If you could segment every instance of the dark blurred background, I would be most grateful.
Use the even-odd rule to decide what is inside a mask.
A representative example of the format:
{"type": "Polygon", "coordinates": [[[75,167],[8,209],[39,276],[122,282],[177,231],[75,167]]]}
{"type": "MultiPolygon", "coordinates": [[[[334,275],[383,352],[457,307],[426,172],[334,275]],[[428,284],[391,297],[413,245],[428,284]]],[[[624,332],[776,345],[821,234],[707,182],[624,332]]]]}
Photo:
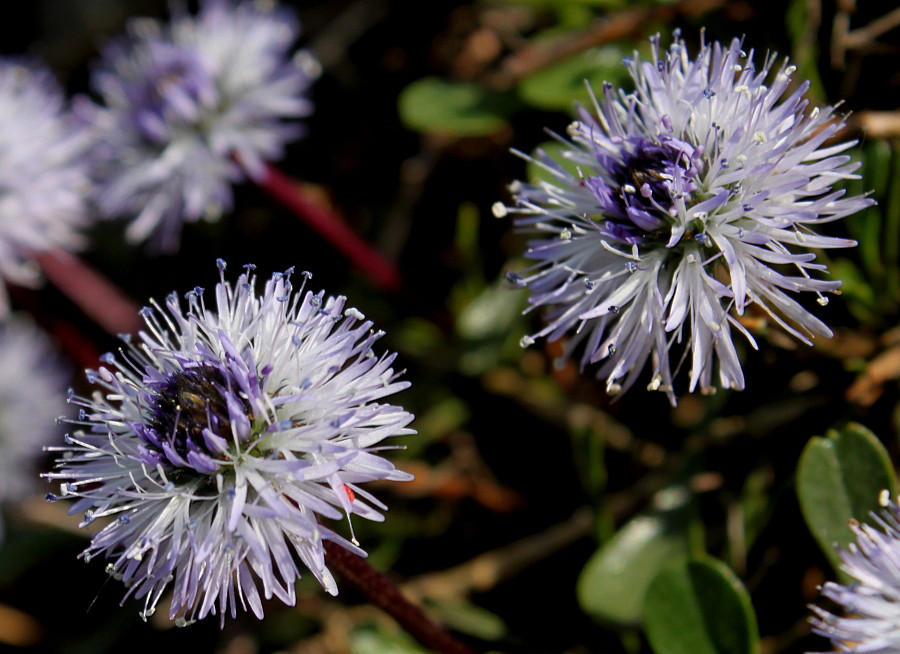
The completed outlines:
{"type": "MultiPolygon", "coordinates": [[[[637,626],[589,617],[576,600],[575,581],[591,554],[673,482],[684,483],[696,493],[696,524],[707,551],[728,561],[748,586],[758,615],[764,654],[827,648],[825,642],[808,636],[806,604],[816,600],[816,586],[833,573],[803,524],[792,487],[796,461],[807,439],[846,419],[865,422],[896,455],[897,384],[888,376],[861,402],[847,394],[868,363],[895,344],[897,296],[871,285],[879,276],[855,253],[834,253],[839,268],[857,276],[843,300],[815,310],[839,335],[831,343],[807,349],[771,329],[762,333],[760,353],[743,347],[748,391],[686,398],[673,410],[663,396],[637,388],[613,404],[592,375],[550,366],[558,345],[540,343],[523,352],[517,342],[537,324],[538,316],[521,314],[526,297],[503,282],[503,271],[521,266],[522,237],[490,213],[493,202],[510,200],[506,185],[531,174],[509,148],[528,152],[570,122],[572,102],[584,99],[582,78],[628,84],[619,61],[658,31],[665,42],[677,26],[689,44],[742,36],[760,60],[767,50],[792,57],[818,105],[844,101],[843,111],[852,112],[845,134],[865,143],[854,155],[896,173],[895,132],[872,132],[873,112],[895,112],[900,102],[899,30],[846,37],[889,11],[885,4],[797,0],[786,2],[559,0],[485,1],[325,0],[293,3],[305,27],[299,45],[318,57],[324,71],[310,92],[315,106],[306,137],[290,145],[280,167],[400,266],[404,288],[396,295],[383,294],[321,238],[251,183],[235,187],[235,211],[217,223],[187,224],[178,253],[155,257],[122,242],[121,223],[96,224],[83,257],[140,304],[218,281],[215,259],[256,264],[261,277],[292,266],[315,273],[309,287],[345,296],[387,333],[381,347],[394,350],[413,387],[395,399],[417,415],[418,436],[405,438],[399,464],[418,476],[411,484],[380,485],[375,492],[391,507],[385,524],[353,524],[375,567],[402,584],[477,649],[516,652],[649,652],[637,626]],[[410,90],[423,78],[478,88],[487,123],[440,123],[410,90]],[[472,559],[511,544],[519,547],[480,559],[497,577],[480,578],[472,559]],[[452,579],[432,574],[461,565],[452,579]],[[735,537],[734,520],[753,524],[735,537]],[[585,43],[568,52],[561,43],[585,43]]],[[[189,651],[196,652],[399,653],[420,651],[349,588],[332,600],[309,578],[300,583],[298,608],[269,602],[264,622],[243,614],[220,629],[216,617],[181,630],[156,617],[145,625],[119,582],[107,579],[102,562],[75,559],[87,542],[59,502],[48,506],[39,498],[8,510],[6,541],[0,550],[0,642],[14,651],[79,653],[189,651]]],[[[167,17],[166,1],[38,0],[6,8],[0,26],[2,54],[32,56],[46,61],[72,94],[89,92],[89,72],[100,47],[134,16],[167,17]]],[[[38,291],[13,290],[14,307],[31,313],[56,337],[75,371],[85,363],[72,343],[88,342],[102,352],[117,345],[51,284],[38,291]]],[[[876,193],[885,211],[900,211],[888,180],[876,193]]],[[[858,236],[846,225],[827,225],[827,234],[858,236]]],[[[73,386],[86,393],[82,375],[73,373],[73,386]]]]}

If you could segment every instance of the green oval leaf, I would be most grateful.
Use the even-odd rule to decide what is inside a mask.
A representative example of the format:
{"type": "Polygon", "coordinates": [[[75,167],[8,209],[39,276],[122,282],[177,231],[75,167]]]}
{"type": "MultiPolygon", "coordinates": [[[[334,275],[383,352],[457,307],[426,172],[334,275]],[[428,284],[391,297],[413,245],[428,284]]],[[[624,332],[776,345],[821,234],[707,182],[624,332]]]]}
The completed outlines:
{"type": "Polygon", "coordinates": [[[656,654],[753,654],[757,651],[758,637],[756,619],[748,593],[738,578],[726,565],[712,558],[705,557],[697,560],[684,560],[667,567],[657,575],[650,585],[646,601],[644,626],[649,641],[656,654]]]}
{"type": "MultiPolygon", "coordinates": [[[[586,83],[599,95],[604,81],[619,86],[629,78],[629,71],[622,63],[627,47],[613,43],[600,48],[595,48],[583,51],[557,64],[541,69],[523,79],[518,86],[521,99],[535,107],[548,110],[571,110],[575,101],[589,107],[592,101],[586,83]]],[[[629,46],[626,51],[629,55],[633,49],[629,46]]]]}
{"type": "Polygon", "coordinates": [[[441,624],[461,633],[473,636],[482,640],[494,642],[504,638],[507,634],[507,628],[502,619],[494,613],[468,602],[440,602],[433,600],[428,603],[429,611],[437,620],[441,624]]]}
{"type": "Polygon", "coordinates": [[[797,493],[806,523],[835,569],[839,570],[840,561],[835,545],[845,547],[855,539],[849,525],[849,520],[868,521],[870,513],[879,509],[879,495],[884,489],[896,494],[896,479],[887,451],[874,434],[863,426],[852,423],[839,430],[829,430],[827,437],[812,437],[800,457],[797,474],[797,493]]]}
{"type": "Polygon", "coordinates": [[[351,654],[426,654],[426,650],[413,641],[405,632],[400,631],[388,633],[375,627],[366,626],[352,631],[350,635],[350,648],[351,654]]]}
{"type": "Polygon", "coordinates": [[[646,591],[652,580],[663,567],[674,558],[687,556],[691,550],[691,528],[693,512],[688,491],[682,487],[674,487],[661,492],[658,496],[664,507],[646,515],[636,517],[625,525],[589,559],[578,579],[577,590],[578,601],[584,611],[597,618],[625,625],[638,625],[643,616],[646,591]]]}
{"type": "MultiPolygon", "coordinates": [[[[878,294],[863,273],[851,259],[842,258],[831,262],[831,276],[842,281],[841,292],[843,301],[856,319],[866,325],[877,324],[883,316],[880,304],[884,300],[884,295],[878,294]]],[[[880,243],[880,238],[875,240],[880,243]]]]}
{"type": "Polygon", "coordinates": [[[408,128],[420,131],[447,134],[457,136],[485,136],[496,132],[507,125],[505,118],[516,108],[516,101],[509,95],[497,92],[475,84],[450,81],[435,77],[426,77],[413,82],[402,91],[398,100],[398,110],[401,119],[408,128]]]}

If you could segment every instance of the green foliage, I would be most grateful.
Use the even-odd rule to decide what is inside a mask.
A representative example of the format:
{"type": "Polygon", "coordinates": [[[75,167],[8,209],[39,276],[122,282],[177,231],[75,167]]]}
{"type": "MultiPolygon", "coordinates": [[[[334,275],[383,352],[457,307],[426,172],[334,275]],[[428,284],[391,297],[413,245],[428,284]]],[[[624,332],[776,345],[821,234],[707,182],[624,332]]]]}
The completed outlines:
{"type": "Polygon", "coordinates": [[[830,429],[826,437],[812,437],[800,457],[797,473],[797,491],[804,518],[823,551],[835,569],[839,570],[840,560],[835,546],[845,547],[855,539],[849,525],[850,520],[867,521],[870,513],[879,509],[879,494],[885,490],[896,494],[897,482],[887,451],[873,433],[859,424],[851,424],[841,429],[830,429]]]}
{"type": "Polygon", "coordinates": [[[459,313],[457,326],[459,334],[464,340],[465,350],[461,355],[459,363],[461,371],[466,374],[480,374],[493,367],[505,357],[521,350],[517,342],[525,332],[521,325],[525,295],[510,290],[508,283],[500,279],[485,288],[459,313]]]}
{"type": "Polygon", "coordinates": [[[503,638],[507,635],[507,629],[503,620],[494,613],[468,602],[440,603],[431,601],[428,608],[431,614],[441,623],[459,632],[488,641],[496,642],[503,638]]]}
{"type": "Polygon", "coordinates": [[[686,557],[695,549],[692,535],[694,511],[688,490],[680,485],[661,491],[657,496],[655,509],[628,522],[606,543],[599,548],[589,560],[582,571],[577,584],[578,601],[585,612],[598,619],[624,625],[638,625],[643,618],[645,597],[649,585],[660,570],[674,558],[686,557]]]}
{"type": "Polygon", "coordinates": [[[855,154],[862,163],[860,171],[863,179],[849,180],[844,184],[850,194],[858,194],[870,191],[877,204],[849,218],[846,223],[850,236],[858,241],[859,245],[852,258],[847,254],[834,260],[831,266],[834,277],[842,280],[843,301],[856,319],[866,326],[883,327],[887,320],[895,319],[900,305],[900,161],[894,145],[887,141],[874,141],[856,149],[855,154]]]}
{"type": "Polygon", "coordinates": [[[817,104],[826,104],[826,96],[818,68],[819,47],[818,24],[811,14],[808,0],[791,0],[788,5],[785,22],[792,44],[791,58],[793,64],[797,66],[796,79],[810,81],[810,86],[808,94],[817,104]]]}
{"type": "Polygon", "coordinates": [[[424,654],[428,651],[415,643],[404,631],[387,632],[386,630],[373,627],[363,627],[353,631],[350,638],[350,654],[424,654]]]}
{"type": "MultiPolygon", "coordinates": [[[[544,9],[563,10],[570,7],[588,7],[600,10],[623,9],[635,4],[629,0],[500,0],[506,3],[532,6],[544,9]]],[[[671,4],[677,0],[654,0],[644,4],[655,5],[671,4]]]]}
{"type": "Polygon", "coordinates": [[[742,533],[744,542],[738,545],[744,550],[748,549],[768,523],[772,510],[772,493],[770,475],[768,470],[760,468],[751,471],[746,480],[740,498],[740,507],[742,518],[742,533]]]}
{"type": "Polygon", "coordinates": [[[541,109],[571,111],[575,102],[589,107],[592,102],[589,86],[595,95],[600,95],[603,83],[607,81],[615,85],[623,84],[629,77],[626,69],[622,64],[622,60],[626,53],[631,53],[631,47],[614,43],[603,47],[586,50],[566,59],[561,62],[533,73],[522,80],[519,85],[519,94],[522,100],[532,106],[541,109]]]}
{"type": "Polygon", "coordinates": [[[656,654],[755,654],[759,643],[755,615],[748,593],[736,575],[724,564],[710,557],[700,559],[682,560],[662,570],[650,584],[646,600],[644,626],[649,641],[656,654]]]}
{"type": "Polygon", "coordinates": [[[408,128],[419,131],[462,137],[487,136],[507,127],[506,119],[516,107],[516,102],[510,95],[494,91],[477,84],[450,81],[435,77],[426,77],[413,82],[402,91],[398,100],[398,109],[401,120],[408,128]]]}
{"type": "Polygon", "coordinates": [[[505,359],[515,360],[521,351],[519,341],[525,332],[523,313],[527,295],[514,291],[502,275],[491,282],[486,281],[480,256],[479,239],[480,212],[472,203],[463,203],[458,210],[456,235],[454,244],[462,277],[451,292],[449,302],[456,317],[456,332],[459,338],[458,366],[460,371],[468,375],[482,374],[505,359]]]}

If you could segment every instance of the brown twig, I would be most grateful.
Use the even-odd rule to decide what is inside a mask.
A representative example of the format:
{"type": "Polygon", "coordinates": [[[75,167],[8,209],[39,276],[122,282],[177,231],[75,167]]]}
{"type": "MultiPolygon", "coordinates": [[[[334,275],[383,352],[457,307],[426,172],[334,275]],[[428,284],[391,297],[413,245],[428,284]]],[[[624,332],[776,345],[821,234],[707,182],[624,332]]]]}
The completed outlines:
{"type": "Polygon", "coordinates": [[[893,10],[864,26],[850,31],[846,34],[843,44],[846,49],[853,50],[862,48],[870,44],[880,36],[893,29],[900,26],[900,6],[893,10]]]}
{"type": "Polygon", "coordinates": [[[832,21],[832,30],[830,42],[830,54],[831,66],[837,70],[843,70],[846,64],[846,47],[845,42],[850,29],[850,15],[855,12],[855,0],[839,0],[837,11],[832,21]]]}
{"type": "Polygon", "coordinates": [[[900,111],[861,111],[852,116],[851,120],[856,123],[869,139],[888,139],[900,137],[900,111]]]}
{"type": "Polygon", "coordinates": [[[483,81],[490,86],[501,89],[511,88],[517,81],[537,71],[585,50],[621,39],[640,32],[648,22],[669,22],[679,15],[696,15],[717,9],[725,4],[724,0],[682,0],[674,4],[653,7],[639,6],[606,14],[585,31],[573,34],[569,33],[557,38],[528,45],[508,56],[502,63],[499,70],[483,81]]]}
{"type": "Polygon", "coordinates": [[[365,560],[333,542],[325,540],[324,544],[328,564],[347,582],[351,584],[367,598],[369,602],[388,613],[411,635],[421,644],[441,654],[474,654],[473,650],[450,634],[447,630],[435,623],[418,607],[411,602],[391,583],[382,575],[373,569],[365,560]]]}
{"type": "Polygon", "coordinates": [[[863,137],[868,140],[883,139],[893,139],[900,138],[900,111],[885,111],[863,110],[854,113],[848,116],[845,124],[826,141],[827,145],[843,142],[850,139],[863,137]]]}
{"type": "Polygon", "coordinates": [[[882,395],[885,386],[888,382],[900,379],[900,344],[894,343],[888,343],[888,347],[869,360],[865,368],[847,390],[845,394],[847,401],[863,406],[870,406],[882,395]]]}
{"type": "Polygon", "coordinates": [[[317,31],[317,36],[310,44],[309,49],[324,70],[332,69],[345,60],[352,46],[387,14],[388,6],[384,0],[357,0],[342,7],[339,13],[325,26],[317,31]]]}
{"type": "Polygon", "coordinates": [[[403,591],[417,598],[423,597],[458,600],[473,592],[487,591],[505,579],[554,552],[589,534],[593,523],[593,512],[587,509],[580,509],[565,522],[554,525],[544,531],[522,539],[509,545],[481,554],[462,564],[444,571],[426,574],[403,585],[403,591]]]}
{"type": "Polygon", "coordinates": [[[846,56],[848,51],[862,51],[872,49],[876,44],[876,39],[891,30],[900,27],[900,6],[882,16],[861,27],[850,30],[851,15],[856,12],[856,0],[839,0],[838,9],[833,20],[830,48],[832,67],[838,70],[843,70],[846,65],[846,56]]]}

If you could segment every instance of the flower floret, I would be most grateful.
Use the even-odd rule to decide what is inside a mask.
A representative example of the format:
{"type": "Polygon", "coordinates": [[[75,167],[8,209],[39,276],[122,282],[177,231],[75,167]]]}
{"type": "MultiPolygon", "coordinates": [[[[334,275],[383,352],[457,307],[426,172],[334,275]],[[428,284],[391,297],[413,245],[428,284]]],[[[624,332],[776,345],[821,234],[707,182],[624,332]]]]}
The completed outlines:
{"type": "Polygon", "coordinates": [[[358,485],[378,479],[401,480],[412,478],[380,455],[384,439],[411,433],[409,412],[377,401],[408,386],[392,368],[394,355],[375,356],[373,346],[380,336],[356,309],[345,309],[345,298],[315,294],[292,286],[291,272],[273,275],[258,296],[254,289],[256,281],[249,268],[233,285],[222,279],[215,289],[216,308],[206,307],[201,288],[188,293],[186,310],[176,295],[144,312],[147,329],[117,357],[105,357],[104,365],[90,375],[98,389],[90,398],[73,395],[70,401],[82,408],[78,419],[69,421],[79,428],[59,451],[57,470],[44,476],[61,482],[62,495],[75,498],[71,512],[84,512],[83,525],[102,517],[112,520],[94,536],[83,558],[102,555],[110,560],[108,571],[127,585],[127,595],[145,599],[144,616],[151,615],[166,588],[173,593],[169,617],[189,622],[217,612],[222,618],[248,608],[262,617],[261,598],[275,597],[293,605],[294,585],[302,567],[311,571],[330,594],[338,589],[325,564],[323,542],[328,539],[364,556],[364,551],[321,522],[353,515],[379,521],[386,507],[358,485]]]}
{"type": "Polygon", "coordinates": [[[849,197],[834,183],[857,177],[858,164],[843,153],[855,143],[828,144],[843,124],[831,107],[808,109],[804,84],[790,92],[794,67],[767,56],[760,70],[737,38],[728,45],[702,43],[697,57],[689,58],[686,44],[677,37],[667,50],[654,38],[649,62],[636,55],[625,62],[636,87],[630,92],[605,85],[591,112],[581,107],[556,157],[541,151],[525,157],[545,170],[549,180],[511,185],[516,204],[495,206],[495,213],[514,216],[518,227],[532,236],[525,254],[534,263],[513,277],[517,286],[528,288],[530,308],[547,308],[547,326],[524,340],[526,344],[541,336],[556,339],[568,334],[565,357],[582,348],[581,365],[601,363],[598,373],[613,395],[631,387],[648,360],[652,366],[649,388],[665,391],[675,403],[672,381],[681,362],[689,363],[689,389],[712,393],[717,387],[742,389],[745,383],[732,328],[756,345],[740,318],[751,307],[808,344],[814,335],[831,336],[831,330],[789,294],[812,292],[823,305],[841,282],[814,277],[827,272],[811,249],[849,247],[854,241],[815,233],[815,226],[845,217],[873,203],[866,195],[849,197]]]}

